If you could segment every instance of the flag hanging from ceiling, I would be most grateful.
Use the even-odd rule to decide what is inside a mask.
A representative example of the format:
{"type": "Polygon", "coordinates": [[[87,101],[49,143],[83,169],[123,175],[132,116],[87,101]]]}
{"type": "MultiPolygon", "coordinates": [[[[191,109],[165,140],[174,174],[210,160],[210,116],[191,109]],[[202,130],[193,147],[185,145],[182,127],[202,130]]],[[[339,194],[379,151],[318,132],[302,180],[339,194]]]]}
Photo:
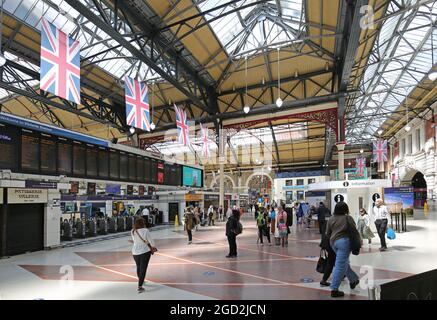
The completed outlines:
{"type": "Polygon", "coordinates": [[[150,111],[148,99],[148,88],[146,83],[138,81],[127,76],[125,78],[125,92],[126,114],[126,119],[127,125],[138,128],[145,131],[150,131],[150,111]]]}
{"type": "Polygon", "coordinates": [[[208,159],[210,156],[210,140],[208,134],[208,129],[205,124],[205,126],[204,127],[201,123],[202,141],[202,156],[208,159]]]}
{"type": "Polygon", "coordinates": [[[373,142],[373,160],[379,163],[382,162],[387,161],[387,140],[383,140],[379,139],[379,140],[373,142]]]}
{"type": "Polygon", "coordinates": [[[176,115],[176,123],[178,130],[178,142],[184,145],[185,146],[189,145],[189,134],[187,122],[187,117],[186,113],[183,109],[178,107],[175,104],[174,107],[176,115]]]}
{"type": "Polygon", "coordinates": [[[42,18],[41,21],[42,28],[41,32],[40,65],[40,89],[51,93],[80,105],[80,48],[79,41],[76,41],[47,21],[46,19],[42,18]]]}
{"type": "Polygon", "coordinates": [[[356,158],[356,174],[359,176],[364,176],[364,174],[366,166],[366,158],[360,156],[356,158]]]}

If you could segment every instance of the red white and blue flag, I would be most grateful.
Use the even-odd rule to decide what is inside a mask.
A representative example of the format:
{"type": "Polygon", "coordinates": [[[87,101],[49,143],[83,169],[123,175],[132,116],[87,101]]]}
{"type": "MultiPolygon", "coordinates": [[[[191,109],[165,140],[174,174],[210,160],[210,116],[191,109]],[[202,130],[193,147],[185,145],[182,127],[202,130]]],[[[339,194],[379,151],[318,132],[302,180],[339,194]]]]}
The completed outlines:
{"type": "Polygon", "coordinates": [[[176,123],[178,130],[178,142],[186,146],[189,144],[189,129],[187,123],[187,117],[186,112],[182,109],[174,105],[175,112],[176,116],[176,123]]]}
{"type": "Polygon", "coordinates": [[[364,176],[364,172],[366,167],[366,158],[362,157],[357,157],[356,160],[356,174],[359,176],[364,176]]]}
{"type": "Polygon", "coordinates": [[[208,159],[210,156],[210,141],[208,133],[208,129],[205,124],[205,126],[204,127],[201,123],[202,142],[202,156],[208,159]]]}
{"type": "Polygon", "coordinates": [[[387,141],[385,140],[379,140],[381,139],[378,140],[373,142],[373,159],[379,163],[382,162],[387,161],[387,141]]]}
{"type": "Polygon", "coordinates": [[[126,113],[126,117],[127,125],[138,128],[144,131],[150,131],[150,109],[148,99],[148,88],[146,83],[138,81],[127,76],[125,78],[125,93],[126,113]]]}
{"type": "Polygon", "coordinates": [[[80,105],[80,47],[79,42],[70,37],[43,18],[41,20],[42,29],[41,32],[41,48],[40,71],[40,87],[41,89],[80,105]]]}

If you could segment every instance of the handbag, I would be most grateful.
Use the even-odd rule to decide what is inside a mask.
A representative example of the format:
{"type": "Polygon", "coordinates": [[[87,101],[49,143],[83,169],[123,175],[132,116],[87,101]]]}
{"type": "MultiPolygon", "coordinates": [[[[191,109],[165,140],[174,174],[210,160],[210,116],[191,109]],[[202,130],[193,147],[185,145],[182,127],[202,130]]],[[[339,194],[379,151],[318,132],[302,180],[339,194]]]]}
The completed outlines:
{"type": "Polygon", "coordinates": [[[322,249],[320,252],[320,256],[318,262],[317,261],[316,271],[323,274],[325,272],[327,263],[327,254],[326,250],[322,249]]]}
{"type": "Polygon", "coordinates": [[[356,227],[352,226],[349,220],[349,216],[346,216],[347,224],[347,232],[349,236],[350,241],[350,245],[351,251],[353,255],[359,255],[360,249],[361,249],[362,241],[361,237],[356,227]]]}
{"type": "Polygon", "coordinates": [[[387,231],[387,238],[391,240],[394,240],[396,237],[395,231],[391,228],[388,228],[387,231]]]}
{"type": "Polygon", "coordinates": [[[135,231],[138,236],[149,248],[152,255],[157,251],[158,251],[156,247],[150,246],[152,245],[141,237],[137,230],[135,230],[135,231]]]}

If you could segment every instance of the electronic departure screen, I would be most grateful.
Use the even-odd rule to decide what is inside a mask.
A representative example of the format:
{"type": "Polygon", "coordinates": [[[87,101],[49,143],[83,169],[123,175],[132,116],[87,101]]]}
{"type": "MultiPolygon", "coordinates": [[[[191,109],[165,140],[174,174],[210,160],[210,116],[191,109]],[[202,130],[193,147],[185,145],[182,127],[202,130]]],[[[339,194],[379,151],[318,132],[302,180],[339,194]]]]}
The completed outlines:
{"type": "Polygon", "coordinates": [[[71,174],[72,169],[71,162],[72,146],[73,145],[62,142],[58,142],[58,170],[59,174],[71,174]]]}
{"type": "Polygon", "coordinates": [[[151,181],[151,159],[149,158],[145,158],[144,162],[145,166],[144,165],[145,171],[145,175],[144,173],[145,178],[145,182],[150,183],[151,181]]]}
{"type": "Polygon", "coordinates": [[[157,166],[158,164],[156,160],[152,159],[151,160],[151,183],[157,183],[158,174],[158,170],[157,166]]]}
{"type": "Polygon", "coordinates": [[[137,181],[144,182],[145,180],[144,162],[143,158],[141,157],[137,157],[136,162],[137,160],[137,181]]]}
{"type": "Polygon", "coordinates": [[[98,154],[98,150],[88,147],[86,153],[86,161],[87,175],[90,176],[97,176],[97,170],[98,154]]]}
{"type": "Polygon", "coordinates": [[[0,161],[0,169],[8,169],[15,170],[17,166],[16,165],[17,160],[16,159],[16,145],[17,143],[16,138],[16,134],[13,130],[9,130],[4,126],[0,125],[0,148],[1,152],[0,161]]]}
{"type": "Polygon", "coordinates": [[[119,177],[119,154],[116,152],[111,151],[110,154],[110,170],[109,172],[110,178],[118,179],[119,177]]]}
{"type": "Polygon", "coordinates": [[[40,148],[41,168],[41,172],[44,173],[50,174],[51,173],[56,173],[56,150],[57,146],[56,145],[56,141],[48,139],[42,138],[41,137],[40,144],[40,148]]]}
{"type": "Polygon", "coordinates": [[[76,175],[85,175],[85,171],[86,153],[86,148],[82,145],[74,144],[73,147],[73,174],[76,175]]]}
{"type": "Polygon", "coordinates": [[[103,178],[107,178],[108,176],[109,168],[108,155],[108,151],[106,150],[99,149],[98,154],[98,176],[103,178]]]}
{"type": "Polygon", "coordinates": [[[162,162],[158,162],[157,167],[157,180],[158,184],[164,184],[164,176],[165,178],[164,171],[164,163],[162,162]]]}
{"type": "Polygon", "coordinates": [[[31,135],[22,134],[22,140],[21,138],[22,143],[21,150],[21,169],[28,171],[39,171],[39,138],[31,135]]]}
{"type": "Polygon", "coordinates": [[[136,179],[136,157],[132,155],[130,155],[129,158],[129,163],[128,167],[129,171],[129,180],[131,181],[135,181],[136,179]]]}
{"type": "Polygon", "coordinates": [[[125,180],[129,179],[128,178],[128,155],[123,153],[120,153],[120,179],[125,180]]]}

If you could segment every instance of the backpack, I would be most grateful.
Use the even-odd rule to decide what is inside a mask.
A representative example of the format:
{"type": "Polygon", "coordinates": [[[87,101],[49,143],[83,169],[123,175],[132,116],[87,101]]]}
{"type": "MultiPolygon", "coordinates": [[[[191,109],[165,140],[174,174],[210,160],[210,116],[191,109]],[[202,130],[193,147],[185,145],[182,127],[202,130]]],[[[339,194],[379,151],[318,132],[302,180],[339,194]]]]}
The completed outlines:
{"type": "Polygon", "coordinates": [[[282,211],[278,216],[279,219],[278,224],[278,228],[280,231],[286,229],[286,225],[284,219],[284,213],[285,215],[288,214],[284,211],[282,211]]]}
{"type": "Polygon", "coordinates": [[[265,220],[263,216],[264,215],[259,215],[257,219],[257,226],[259,227],[263,227],[265,224],[265,220]]]}
{"type": "Polygon", "coordinates": [[[240,221],[237,221],[237,227],[235,231],[235,234],[238,235],[242,233],[243,229],[243,227],[240,221]]]}

